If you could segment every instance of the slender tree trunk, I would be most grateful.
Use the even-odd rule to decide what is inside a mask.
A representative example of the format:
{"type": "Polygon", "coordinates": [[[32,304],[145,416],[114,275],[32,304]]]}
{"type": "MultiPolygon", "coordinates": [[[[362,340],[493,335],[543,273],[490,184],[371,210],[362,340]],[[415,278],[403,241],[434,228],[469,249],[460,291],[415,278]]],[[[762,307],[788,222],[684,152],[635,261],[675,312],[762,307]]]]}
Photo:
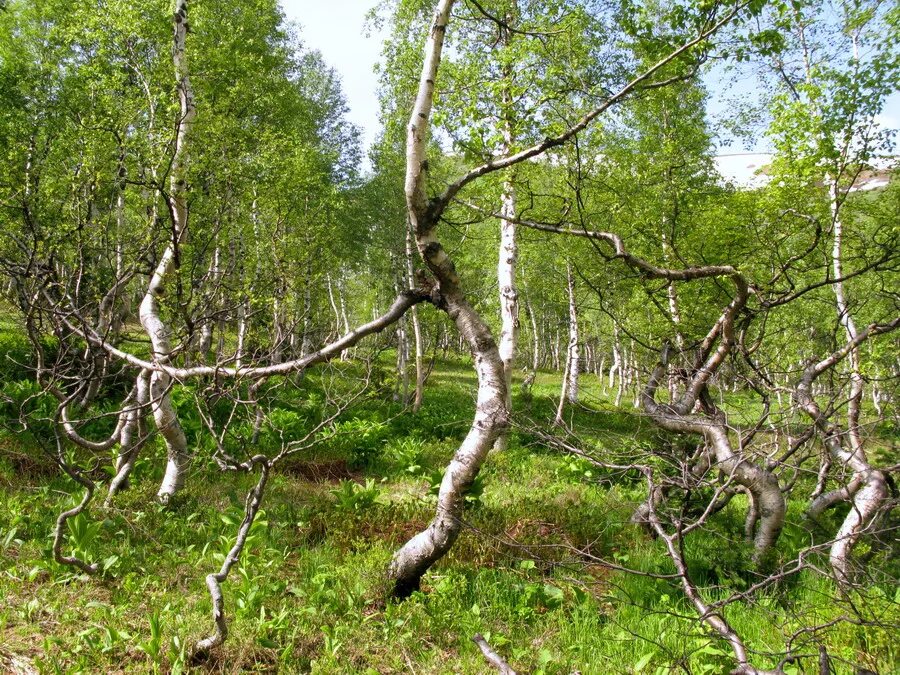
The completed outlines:
{"type": "Polygon", "coordinates": [[[572,366],[572,355],[570,350],[568,350],[565,365],[562,375],[560,396],[554,421],[554,425],[559,427],[563,422],[563,416],[564,408],[568,395],[568,389],[570,385],[569,373],[572,366]]]}
{"type": "Polygon", "coordinates": [[[578,400],[579,374],[579,340],[576,299],[575,295],[574,276],[572,271],[571,264],[567,263],[567,286],[569,301],[569,338],[565,368],[562,379],[560,399],[554,423],[556,425],[562,424],[565,401],[575,404],[578,400]]]}
{"type": "MultiPolygon", "coordinates": [[[[187,32],[187,0],[178,0],[174,17],[175,44],[173,54],[180,108],[180,119],[177,129],[175,151],[171,165],[170,193],[168,199],[173,221],[173,240],[166,248],[149,283],[139,310],[140,321],[151,342],[153,360],[158,363],[169,364],[172,350],[168,328],[162,320],[158,298],[164,296],[167,279],[175,265],[177,249],[187,232],[188,216],[186,178],[187,153],[186,138],[191,128],[196,112],[188,70],[185,48],[187,32]]],[[[164,478],[158,493],[159,500],[166,502],[183,486],[185,470],[190,460],[186,438],[177,418],[170,394],[173,379],[164,371],[154,371],[150,380],[150,399],[155,423],[167,446],[168,462],[164,478]]]]}
{"type": "MultiPolygon", "coordinates": [[[[519,326],[518,292],[516,286],[516,268],[518,253],[516,238],[516,224],[503,217],[500,222],[500,249],[497,269],[500,301],[501,327],[498,348],[503,363],[507,397],[506,406],[511,411],[512,377],[514,368],[519,326]]],[[[507,179],[504,183],[502,200],[501,215],[514,220],[516,213],[515,188],[511,180],[507,179]]],[[[505,450],[508,444],[508,435],[504,433],[497,439],[495,450],[505,450]]],[[[507,124],[505,134],[507,144],[512,144],[511,125],[507,124]]]]}
{"type": "MultiPolygon", "coordinates": [[[[397,355],[396,362],[397,374],[394,400],[401,402],[402,405],[407,405],[409,401],[409,378],[408,365],[409,344],[406,320],[405,314],[399,320],[397,324],[397,355]]],[[[395,285],[398,295],[403,289],[403,285],[398,278],[395,285]]]]}
{"type": "MultiPolygon", "coordinates": [[[[627,384],[626,380],[627,378],[626,372],[627,368],[626,363],[626,356],[619,337],[617,326],[614,330],[614,363],[613,367],[618,378],[618,386],[614,403],[617,408],[621,405],[622,398],[627,384]]],[[[612,387],[612,378],[610,378],[610,384],[612,387]]]]}
{"type": "Polygon", "coordinates": [[[114,476],[109,485],[105,506],[110,506],[113,498],[121,490],[127,488],[130,476],[132,472],[137,458],[148,437],[148,433],[146,425],[146,409],[150,401],[150,386],[151,374],[143,370],[138,376],[136,382],[136,394],[133,409],[126,411],[126,421],[120,436],[120,449],[117,457],[114,476]]]}
{"type": "MultiPolygon", "coordinates": [[[[810,506],[810,514],[815,517],[831,506],[842,501],[850,501],[852,506],[836,535],[830,551],[830,562],[838,583],[846,589],[852,582],[853,572],[850,556],[853,548],[864,533],[878,518],[881,508],[889,494],[886,475],[869,464],[864,449],[854,441],[852,434],[846,433],[838,425],[832,424],[821,410],[815,398],[813,384],[820,375],[835,366],[839,361],[856,352],[861,341],[875,332],[871,328],[859,333],[842,348],[821,361],[807,367],[794,393],[795,400],[814,423],[822,438],[823,442],[834,461],[852,471],[852,477],[846,485],[830,492],[818,495],[810,506]],[[843,438],[848,439],[846,448],[843,438]]],[[[900,318],[888,326],[888,330],[895,329],[900,323],[900,318]]]]}
{"type": "Polygon", "coordinates": [[[246,343],[246,338],[248,331],[248,322],[247,318],[249,301],[245,296],[239,305],[238,309],[237,340],[235,358],[235,367],[239,368],[243,365],[246,343]]]}
{"type": "Polygon", "coordinates": [[[311,349],[311,343],[310,339],[311,327],[312,295],[311,297],[312,279],[312,258],[308,256],[306,266],[306,273],[304,283],[302,333],[300,354],[301,358],[307,355],[311,349]]]}
{"type": "Polygon", "coordinates": [[[655,394],[660,382],[665,376],[665,365],[660,365],[652,374],[642,397],[644,408],[658,426],[671,431],[701,435],[713,452],[718,468],[750,491],[759,519],[754,538],[754,562],[762,563],[776,543],[784,523],[786,506],[777,478],[766,469],[753,463],[741,453],[734,450],[728,435],[728,429],[723,415],[716,413],[703,417],[683,413],[674,406],[657,404],[655,394]]]}
{"type": "MultiPolygon", "coordinates": [[[[500,242],[497,271],[501,325],[498,344],[500,356],[503,363],[507,397],[506,404],[508,410],[512,410],[512,381],[519,331],[519,307],[516,280],[518,250],[515,219],[516,215],[516,192],[512,173],[508,172],[504,180],[500,214],[500,242]]],[[[505,65],[502,75],[502,126],[503,142],[500,155],[512,154],[515,141],[513,104],[511,92],[513,70],[505,65]]],[[[515,21],[518,5],[514,0],[510,12],[506,17],[505,25],[500,28],[500,42],[503,48],[509,48],[513,34],[511,28],[515,21]]],[[[508,432],[503,432],[496,441],[495,450],[502,451],[508,447],[508,432]]]]}
{"type": "Polygon", "coordinates": [[[407,143],[407,169],[405,189],[409,215],[421,257],[436,281],[434,291],[439,306],[445,310],[470,348],[478,378],[478,388],[475,417],[468,433],[446,470],[439,490],[435,517],[425,529],[411,539],[396,552],[390,564],[389,573],[395,584],[394,593],[403,598],[418,588],[422,575],[449,550],[461,531],[465,496],[497,438],[507,427],[509,419],[503,364],[495,341],[487,324],[466,299],[452,260],[435,235],[440,215],[429,207],[427,187],[427,138],[436,77],[444,38],[453,0],[439,0],[427,42],[417,98],[409,121],[407,143]]]}
{"type": "Polygon", "coordinates": [[[532,370],[535,374],[540,366],[540,337],[538,329],[538,324],[531,304],[526,293],[525,298],[526,310],[530,320],[532,331],[532,343],[533,347],[532,360],[532,370]]]}
{"type": "Polygon", "coordinates": [[[327,273],[326,278],[329,300],[331,306],[335,317],[334,322],[334,326],[332,336],[337,336],[341,334],[341,329],[342,321],[340,312],[334,296],[333,287],[330,273],[327,273]]]}
{"type": "Polygon", "coordinates": [[[570,403],[574,404],[578,402],[581,365],[581,359],[579,341],[578,311],[576,301],[574,275],[569,267],[568,272],[569,314],[569,344],[568,349],[569,357],[567,398],[570,403]]]}
{"type": "Polygon", "coordinates": [[[198,346],[198,351],[202,362],[208,362],[210,353],[212,347],[213,331],[214,324],[213,319],[209,314],[214,305],[213,296],[218,293],[218,288],[220,281],[220,266],[219,264],[220,252],[219,246],[215,246],[213,250],[208,276],[212,287],[212,293],[207,293],[205,297],[205,307],[203,311],[207,313],[200,328],[200,336],[198,346]]]}
{"type": "MultiPolygon", "coordinates": [[[[126,178],[125,149],[121,147],[119,161],[119,176],[116,205],[116,281],[123,279],[125,275],[125,243],[126,221],[125,217],[126,195],[126,178]]],[[[112,335],[118,335],[126,318],[131,310],[128,291],[124,287],[116,300],[113,309],[113,318],[111,322],[112,335]]]]}
{"type": "MultiPolygon", "coordinates": [[[[422,405],[424,393],[425,372],[424,365],[424,347],[422,331],[417,306],[412,306],[411,311],[411,321],[413,329],[415,350],[415,362],[416,380],[413,407],[413,412],[418,411],[422,405]]],[[[408,288],[412,289],[416,287],[413,258],[414,240],[412,231],[408,225],[405,241],[407,284],[408,288]]]]}
{"type": "Polygon", "coordinates": [[[612,362],[610,366],[608,378],[608,386],[611,390],[615,383],[615,377],[620,367],[620,361],[619,338],[617,325],[614,322],[613,327],[613,339],[612,362]]]}
{"type": "MultiPolygon", "coordinates": [[[[855,348],[850,351],[848,358],[850,369],[851,386],[847,414],[849,440],[854,451],[861,451],[863,446],[859,428],[861,402],[863,397],[863,383],[861,371],[859,349],[855,348]]],[[[839,280],[843,278],[842,259],[843,235],[843,224],[841,218],[837,179],[830,176],[826,179],[829,185],[829,191],[834,237],[832,255],[834,278],[839,280]]],[[[848,342],[856,339],[858,331],[848,305],[845,286],[842,280],[833,283],[839,320],[845,331],[848,342]]]]}
{"type": "MultiPolygon", "coordinates": [[[[350,333],[350,324],[346,310],[344,295],[344,282],[343,275],[340,275],[336,283],[337,289],[338,304],[340,311],[340,321],[343,328],[343,334],[350,333]]],[[[341,353],[341,361],[347,361],[351,359],[355,348],[351,348],[341,353]]],[[[405,328],[406,320],[405,314],[402,318],[404,325],[404,337],[406,340],[406,332],[405,328]]]]}
{"type": "MultiPolygon", "coordinates": [[[[674,282],[670,280],[667,286],[667,295],[670,317],[674,327],[675,343],[680,354],[684,348],[684,340],[681,328],[681,318],[678,294],[676,286],[674,282]]],[[[677,379],[674,375],[670,375],[668,385],[670,401],[674,401],[677,395],[677,379]]],[[[663,258],[668,265],[670,259],[669,251],[670,247],[664,234],[663,237],[663,258]]]]}
{"type": "Polygon", "coordinates": [[[552,352],[553,356],[553,369],[559,371],[562,364],[564,368],[564,362],[561,358],[560,347],[560,336],[558,327],[554,329],[553,338],[553,348],[552,352]]]}

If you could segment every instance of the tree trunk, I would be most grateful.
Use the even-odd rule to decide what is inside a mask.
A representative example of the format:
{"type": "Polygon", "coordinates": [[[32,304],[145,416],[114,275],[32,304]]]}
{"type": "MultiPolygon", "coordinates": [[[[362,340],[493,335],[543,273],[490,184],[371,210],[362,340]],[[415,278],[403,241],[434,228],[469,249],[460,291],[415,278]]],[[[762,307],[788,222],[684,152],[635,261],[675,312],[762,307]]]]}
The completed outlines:
{"type": "Polygon", "coordinates": [[[333,330],[329,338],[329,340],[335,336],[339,336],[341,333],[342,318],[337,304],[335,300],[330,273],[325,276],[326,278],[329,300],[331,306],[335,317],[333,330]]]}
{"type": "MultiPolygon", "coordinates": [[[[407,330],[406,317],[404,314],[399,320],[397,326],[397,357],[396,362],[397,376],[394,400],[399,402],[406,407],[409,401],[409,376],[407,364],[408,362],[409,344],[407,330]]],[[[398,278],[395,285],[398,295],[403,289],[403,285],[398,278]]]]}
{"type": "Polygon", "coordinates": [[[200,330],[200,336],[198,344],[198,351],[202,363],[208,362],[212,346],[213,332],[213,316],[210,315],[211,311],[215,304],[212,297],[217,294],[221,274],[219,262],[220,258],[220,249],[216,245],[213,250],[208,276],[212,286],[212,292],[205,295],[205,306],[203,310],[206,315],[203,320],[200,330]]]}
{"type": "Polygon", "coordinates": [[[538,325],[534,311],[527,294],[525,294],[526,311],[529,318],[532,330],[532,346],[533,350],[532,357],[532,370],[535,374],[540,366],[540,337],[538,329],[538,325]]]}
{"type": "Polygon", "coordinates": [[[409,121],[407,141],[407,168],[405,190],[410,221],[415,233],[417,246],[424,263],[434,276],[436,302],[450,317],[470,348],[478,378],[478,390],[475,415],[469,431],[446,470],[439,490],[435,517],[426,529],[414,536],[395,553],[389,568],[389,576],[395,581],[394,594],[404,598],[419,587],[421,577],[434,563],[446,554],[460,533],[466,492],[476,478],[482,464],[497,438],[508,426],[507,399],[503,363],[489,327],[465,298],[454,264],[436,237],[436,229],[440,215],[429,204],[427,193],[427,147],[428,125],[441,50],[453,0],[439,0],[427,42],[417,98],[409,121]]]}
{"type": "Polygon", "coordinates": [[[306,272],[304,283],[302,331],[300,354],[301,358],[306,356],[311,350],[311,323],[312,301],[311,289],[312,287],[312,257],[307,257],[306,272]]]}
{"type": "Polygon", "coordinates": [[[664,366],[657,366],[642,397],[644,408],[658,426],[671,431],[701,435],[712,450],[719,469],[750,491],[758,516],[758,524],[754,538],[754,561],[759,564],[763,562],[776,543],[784,523],[786,505],[777,478],[769,471],[751,462],[741,453],[735,452],[729,439],[727,425],[723,415],[699,416],[684,414],[670,406],[658,404],[654,396],[660,381],[666,375],[664,366]]]}
{"type": "MultiPolygon", "coordinates": [[[[512,410],[512,380],[519,330],[519,307],[516,280],[518,250],[515,219],[516,215],[516,192],[511,169],[504,178],[500,214],[500,241],[497,270],[501,325],[498,346],[503,365],[506,388],[506,408],[512,410]]],[[[503,142],[499,152],[504,155],[512,154],[515,141],[513,104],[511,91],[513,72],[510,66],[504,66],[502,73],[502,128],[503,142]]],[[[517,12],[517,3],[513,0],[511,10],[505,18],[505,24],[500,27],[500,42],[502,46],[508,48],[512,40],[513,33],[511,29],[517,12]]],[[[495,449],[501,451],[508,447],[508,433],[504,432],[497,439],[495,449]]]]}
{"type": "Polygon", "coordinates": [[[578,314],[575,291],[575,280],[571,265],[567,265],[567,272],[569,307],[569,338],[568,353],[569,363],[567,376],[568,380],[567,395],[568,401],[573,404],[578,403],[579,387],[579,379],[581,368],[581,362],[579,344],[579,337],[578,314]]]}
{"type": "MultiPolygon", "coordinates": [[[[417,306],[413,306],[411,310],[411,321],[413,328],[415,351],[415,360],[416,380],[413,407],[413,412],[419,411],[423,401],[425,376],[424,363],[424,348],[422,331],[417,306]]],[[[406,258],[407,285],[409,289],[415,288],[415,280],[413,258],[414,239],[412,231],[408,226],[405,240],[406,244],[405,250],[406,258]]]]}
{"type": "MultiPolygon", "coordinates": [[[[185,44],[187,33],[187,0],[178,0],[174,17],[174,44],[173,55],[180,106],[180,120],[177,126],[175,150],[171,165],[170,192],[168,199],[173,222],[173,240],[166,248],[149,283],[139,309],[140,321],[151,342],[153,362],[166,364],[170,362],[172,348],[169,338],[169,330],[162,320],[158,298],[165,294],[167,278],[175,266],[177,249],[187,232],[188,216],[186,180],[186,167],[188,159],[186,140],[196,114],[186,57],[185,44]]],[[[183,486],[185,470],[189,461],[186,437],[178,421],[170,394],[173,379],[164,371],[154,371],[150,380],[150,399],[155,423],[167,446],[168,461],[164,478],[157,497],[165,503],[183,486]]]]}
{"type": "MultiPolygon", "coordinates": [[[[516,238],[516,224],[509,219],[514,219],[516,214],[515,188],[511,180],[507,179],[504,183],[501,211],[500,232],[500,247],[497,270],[498,278],[501,325],[498,348],[503,364],[507,398],[506,407],[511,411],[512,378],[514,367],[519,328],[518,292],[516,286],[516,268],[518,253],[516,238]]],[[[508,445],[508,433],[503,433],[497,440],[495,450],[505,450],[508,445]]],[[[506,145],[511,145],[512,141],[511,125],[507,123],[504,133],[506,145]]]]}
{"type": "MultiPolygon", "coordinates": [[[[837,425],[832,424],[821,410],[813,394],[813,384],[820,375],[835,366],[839,361],[857,351],[860,342],[876,332],[870,328],[858,334],[843,347],[818,363],[808,366],[794,392],[795,401],[814,423],[822,438],[824,444],[834,461],[852,470],[852,477],[846,485],[831,492],[822,494],[815,498],[810,508],[813,516],[820,514],[829,507],[841,501],[851,501],[852,506],[836,535],[830,551],[830,562],[838,583],[846,589],[852,582],[852,567],[850,557],[853,548],[867,528],[871,526],[879,515],[881,507],[889,495],[886,475],[881,471],[872,468],[861,445],[857,446],[851,434],[847,434],[837,425]],[[849,439],[848,448],[844,448],[844,437],[849,439]]],[[[894,330],[900,323],[899,318],[887,327],[894,330]]]]}
{"type": "Polygon", "coordinates": [[[564,405],[567,400],[574,405],[578,400],[579,370],[579,361],[577,308],[574,285],[574,276],[572,272],[571,264],[567,263],[567,286],[569,301],[569,339],[566,359],[561,388],[560,399],[553,425],[562,425],[564,405]]]}
{"type": "MultiPolygon", "coordinates": [[[[863,396],[863,383],[860,364],[859,349],[854,347],[849,354],[849,358],[851,385],[847,416],[847,429],[849,440],[854,451],[861,451],[863,446],[859,428],[860,408],[863,396]]],[[[828,183],[834,235],[832,254],[834,278],[838,280],[843,278],[842,261],[843,227],[840,210],[837,179],[829,176],[825,179],[828,183]]],[[[856,339],[858,331],[848,305],[845,287],[843,281],[836,281],[833,285],[840,324],[844,327],[848,343],[856,339]]]]}
{"type": "Polygon", "coordinates": [[[109,485],[105,506],[110,506],[113,499],[118,492],[128,486],[129,478],[137,458],[148,437],[148,433],[145,420],[146,416],[146,408],[150,401],[150,386],[151,374],[143,370],[138,376],[136,382],[136,393],[133,408],[126,411],[126,421],[120,436],[120,449],[117,457],[114,476],[109,485]]]}

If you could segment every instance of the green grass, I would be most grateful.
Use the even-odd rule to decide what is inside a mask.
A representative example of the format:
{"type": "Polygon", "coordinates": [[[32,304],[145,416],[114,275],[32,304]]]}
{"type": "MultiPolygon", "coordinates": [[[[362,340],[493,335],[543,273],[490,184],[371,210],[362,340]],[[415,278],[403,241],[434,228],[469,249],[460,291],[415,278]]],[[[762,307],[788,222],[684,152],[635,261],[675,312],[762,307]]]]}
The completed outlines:
{"type": "MultiPolygon", "coordinates": [[[[394,549],[427,523],[433,514],[432,484],[465,433],[473,408],[474,375],[464,363],[441,363],[430,379],[423,409],[415,416],[390,401],[390,378],[340,419],[346,432],[287,462],[273,477],[243,558],[223,587],[231,632],[227,642],[201,669],[214,672],[419,673],[484,673],[487,664],[470,638],[478,631],[521,673],[612,673],[725,672],[734,665],[726,646],[698,624],[695,614],[672,581],[609,571],[578,551],[648,572],[671,574],[662,546],[627,521],[646,489],[638,482],[606,481],[584,462],[561,456],[516,433],[508,452],[492,455],[483,472],[482,491],[467,510],[467,527],[450,555],[425,576],[423,590],[402,603],[387,602],[386,566],[394,549]]],[[[158,440],[139,461],[132,485],[106,512],[95,503],[88,516],[75,523],[65,544],[105,567],[99,578],[88,578],[52,562],[50,534],[57,514],[81,494],[36,450],[27,433],[0,436],[0,660],[14,654],[32,659],[43,672],[166,672],[183,670],[184,649],[211,629],[210,603],[204,580],[231,546],[253,476],[220,473],[208,461],[195,460],[186,488],[166,510],[153,502],[165,458],[158,440]]],[[[774,666],[788,636],[811,621],[825,623],[846,610],[833,602],[834,588],[814,572],[806,572],[745,603],[732,604],[725,614],[758,655],[756,664],[774,666]]],[[[695,577],[711,600],[746,587],[753,577],[742,535],[744,504],[739,497],[714,519],[714,528],[687,539],[686,554],[695,577]]],[[[629,408],[613,410],[595,377],[584,381],[585,405],[566,414],[577,429],[599,449],[656,443],[657,431],[629,408]]],[[[900,666],[900,649],[888,631],[842,623],[820,633],[842,674],[855,662],[887,674],[900,666]]],[[[272,387],[284,424],[302,429],[321,415],[319,394],[336,372],[353,372],[353,364],[336,364],[305,379],[298,388],[272,387]]],[[[554,414],[559,376],[541,372],[530,398],[517,396],[516,409],[544,423],[554,414]]],[[[900,619],[892,588],[876,586],[866,599],[868,609],[887,625],[900,619]]],[[[804,504],[797,501],[778,553],[786,558],[810,540],[800,518],[804,504]]],[[[184,397],[181,410],[190,437],[209,450],[184,397]]],[[[815,660],[806,658],[793,672],[811,672],[815,660]]]]}

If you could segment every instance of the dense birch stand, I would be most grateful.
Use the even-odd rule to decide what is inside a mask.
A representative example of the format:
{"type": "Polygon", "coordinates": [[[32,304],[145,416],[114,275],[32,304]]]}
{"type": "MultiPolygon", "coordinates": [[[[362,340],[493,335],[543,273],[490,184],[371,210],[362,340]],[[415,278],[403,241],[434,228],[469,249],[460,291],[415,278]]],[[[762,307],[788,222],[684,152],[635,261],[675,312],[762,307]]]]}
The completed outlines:
{"type": "MultiPolygon", "coordinates": [[[[105,368],[105,359],[118,359],[139,371],[132,391],[122,403],[115,432],[103,442],[83,439],[69,418],[70,398],[58,393],[57,422],[63,436],[84,449],[103,452],[118,443],[120,450],[107,502],[126,484],[135,458],[148,437],[145,418],[148,408],[167,447],[167,469],[157,497],[165,503],[183,486],[190,455],[171,400],[171,389],[179,381],[206,376],[248,382],[253,393],[270,377],[294,373],[343,355],[362,339],[403,320],[411,312],[416,348],[416,388],[414,410],[421,405],[424,376],[417,304],[429,302],[449,316],[472,355],[478,380],[476,411],[469,430],[442,477],[434,519],[395,553],[388,570],[397,598],[418,590],[423,574],[448,552],[462,531],[465,496],[492,448],[501,447],[510,423],[510,391],[518,328],[516,227],[589,238],[611,248],[608,258],[622,261],[646,279],[665,280],[677,348],[684,351],[676,283],[715,278],[731,280],[734,294],[697,349],[693,367],[676,376],[670,369],[668,344],[638,400],[647,414],[662,429],[703,438],[706,448],[693,470],[702,474],[715,465],[749,495],[748,534],[754,540],[754,558],[761,566],[775,544],[784,522],[786,503],[777,477],[732,440],[726,418],[713,402],[708,387],[736,346],[735,324],[753,291],[737,269],[728,265],[665,269],[631,254],[616,234],[518,220],[514,185],[509,173],[504,181],[500,216],[501,244],[497,270],[501,303],[501,326],[499,346],[486,322],[468,300],[454,264],[437,233],[443,214],[464,186],[493,171],[511,171],[517,164],[564,143],[678,55],[702,41],[735,16],[741,6],[710,23],[705,30],[604,101],[564,133],[513,154],[513,122],[506,120],[503,151],[508,153],[468,172],[430,199],[427,151],[431,114],[442,49],[455,0],[438,0],[426,45],[418,90],[407,131],[405,192],[409,227],[405,268],[397,281],[397,297],[385,313],[351,330],[340,281],[337,300],[329,277],[327,290],[335,317],[333,341],[314,352],[304,344],[300,358],[281,360],[280,298],[274,300],[276,351],[269,365],[244,365],[242,343],[231,367],[219,356],[214,364],[176,365],[169,327],[162,320],[160,302],[178,262],[179,247],[188,235],[188,189],[186,181],[190,132],[196,114],[186,55],[187,0],[178,0],[174,17],[174,65],[180,110],[166,202],[173,228],[139,306],[139,319],[151,343],[151,357],[143,360],[112,345],[110,308],[104,305],[94,330],[73,311],[66,313],[62,300],[45,295],[67,329],[87,341],[97,369],[105,368]],[[417,285],[412,262],[414,244],[431,277],[417,285]],[[669,403],[657,401],[659,387],[669,387],[669,403]]],[[[852,582],[850,552],[876,520],[888,495],[886,475],[868,464],[858,429],[862,388],[858,348],[866,338],[897,328],[900,320],[858,331],[850,314],[841,277],[841,222],[835,207],[833,262],[837,311],[847,337],[846,345],[825,359],[806,368],[793,393],[795,401],[812,420],[832,459],[850,470],[849,484],[819,497],[810,508],[817,513],[842,500],[853,504],[831,546],[831,563],[838,582],[846,589],[852,582]],[[815,400],[814,380],[846,358],[851,367],[851,392],[846,435],[826,417],[815,400]]],[[[220,570],[206,577],[213,607],[214,633],[194,645],[193,656],[200,656],[224,642],[228,629],[221,586],[239,560],[273,467],[331,420],[331,416],[293,446],[270,458],[258,454],[243,463],[221,456],[221,466],[228,471],[259,472],[259,480],[247,496],[244,519],[220,570]]],[[[706,603],[690,581],[677,537],[665,531],[656,509],[664,494],[651,483],[647,501],[641,508],[641,517],[664,541],[689,599],[705,622],[731,645],[742,673],[755,673],[744,645],[725,620],[706,603]]],[[[579,361],[578,311],[572,265],[567,266],[570,335],[556,424],[561,424],[564,402],[577,403],[579,361]]],[[[65,521],[85,510],[93,495],[95,483],[64,465],[59,450],[60,466],[87,491],[80,505],[59,515],[52,550],[57,561],[91,573],[99,566],[62,553],[65,521]]],[[[610,380],[619,375],[618,405],[635,351],[627,354],[616,329],[610,380]]],[[[200,352],[205,355],[211,347],[211,322],[203,325],[200,352]]],[[[538,367],[537,320],[528,308],[535,339],[533,367],[538,367]]],[[[209,270],[214,281],[221,275],[217,245],[209,270]]],[[[244,302],[239,308],[241,344],[247,329],[244,302]]],[[[118,283],[109,294],[115,305],[118,283]]],[[[257,408],[257,434],[262,409],[257,408]]],[[[838,203],[833,183],[832,204],[838,203]]]]}

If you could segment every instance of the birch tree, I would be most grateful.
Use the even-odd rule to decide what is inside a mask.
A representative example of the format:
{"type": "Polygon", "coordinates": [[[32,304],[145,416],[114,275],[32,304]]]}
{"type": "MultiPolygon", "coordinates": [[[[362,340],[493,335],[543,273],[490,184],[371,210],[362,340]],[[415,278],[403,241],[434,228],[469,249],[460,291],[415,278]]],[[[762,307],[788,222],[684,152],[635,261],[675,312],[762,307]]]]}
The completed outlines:
{"type": "Polygon", "coordinates": [[[745,6],[739,5],[725,9],[724,14],[698,16],[692,36],[610,95],[600,95],[595,107],[565,126],[563,131],[515,153],[493,158],[467,171],[430,198],[428,140],[444,41],[452,15],[453,0],[440,0],[436,5],[426,38],[418,87],[407,129],[407,160],[405,188],[410,221],[415,231],[417,246],[424,263],[434,277],[436,304],[447,312],[470,347],[479,381],[475,418],[469,432],[446,470],[438,496],[437,514],[428,527],[414,537],[395,553],[388,572],[395,583],[395,594],[403,597],[417,589],[422,575],[447,552],[460,533],[465,491],[474,480],[489,450],[509,423],[506,382],[502,360],[489,326],[466,299],[456,267],[437,237],[437,227],[446,210],[465,187],[484,176],[509,168],[567,143],[604,112],[641,88],[665,84],[664,69],[671,64],[689,68],[693,49],[705,44],[712,35],[735,18],[745,6]],[[687,57],[687,67],[678,59],[687,57]]]}

